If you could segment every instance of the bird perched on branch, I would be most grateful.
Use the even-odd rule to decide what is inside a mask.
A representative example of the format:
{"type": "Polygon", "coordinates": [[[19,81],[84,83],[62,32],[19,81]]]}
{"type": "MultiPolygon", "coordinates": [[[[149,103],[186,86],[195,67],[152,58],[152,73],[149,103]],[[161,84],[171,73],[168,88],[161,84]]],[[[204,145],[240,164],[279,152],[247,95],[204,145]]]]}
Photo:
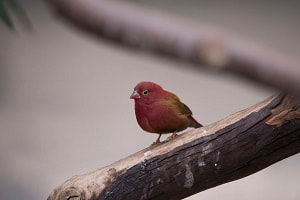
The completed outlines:
{"type": "Polygon", "coordinates": [[[176,133],[190,127],[197,128],[203,126],[195,120],[192,116],[192,111],[183,103],[180,100],[176,95],[170,92],[165,90],[157,84],[152,82],[141,82],[136,85],[132,94],[129,98],[134,99],[135,103],[135,112],[137,121],[141,128],[146,131],[151,133],[155,133],[159,134],[159,136],[154,144],[160,143],[161,134],[174,133],[167,139],[174,139],[177,135],[176,133]]]}

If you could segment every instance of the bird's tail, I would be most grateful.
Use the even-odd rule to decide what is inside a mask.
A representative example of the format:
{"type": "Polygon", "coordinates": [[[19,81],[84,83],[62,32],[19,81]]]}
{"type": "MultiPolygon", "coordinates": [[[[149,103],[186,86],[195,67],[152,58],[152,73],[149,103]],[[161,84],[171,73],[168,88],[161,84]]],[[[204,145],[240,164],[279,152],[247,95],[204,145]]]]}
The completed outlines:
{"type": "Polygon", "coordinates": [[[190,124],[189,127],[200,128],[198,127],[203,127],[203,125],[201,124],[191,116],[188,116],[189,120],[190,120],[190,124]]]}

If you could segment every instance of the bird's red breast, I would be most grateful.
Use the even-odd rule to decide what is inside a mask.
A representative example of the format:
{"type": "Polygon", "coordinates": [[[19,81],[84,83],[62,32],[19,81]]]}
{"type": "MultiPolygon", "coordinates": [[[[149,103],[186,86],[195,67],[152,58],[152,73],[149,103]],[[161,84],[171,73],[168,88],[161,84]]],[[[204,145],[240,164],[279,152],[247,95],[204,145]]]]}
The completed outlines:
{"type": "Polygon", "coordinates": [[[140,82],[134,89],[134,91],[130,98],[135,99],[135,112],[138,123],[142,129],[148,132],[157,133],[169,133],[177,131],[181,131],[189,127],[201,127],[202,125],[197,122],[192,116],[191,110],[184,104],[180,100],[176,95],[170,92],[163,90],[161,86],[152,82],[140,82]]]}

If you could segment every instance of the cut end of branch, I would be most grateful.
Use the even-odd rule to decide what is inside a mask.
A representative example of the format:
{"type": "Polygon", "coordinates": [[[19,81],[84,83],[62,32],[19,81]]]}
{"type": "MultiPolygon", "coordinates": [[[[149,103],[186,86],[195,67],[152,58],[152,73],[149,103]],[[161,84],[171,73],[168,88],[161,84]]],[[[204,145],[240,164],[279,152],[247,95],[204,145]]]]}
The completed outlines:
{"type": "Polygon", "coordinates": [[[74,187],[69,187],[71,188],[66,188],[63,190],[62,191],[57,189],[54,190],[47,199],[48,200],[57,200],[61,199],[76,200],[84,199],[85,195],[84,192],[80,192],[79,189],[74,187]]]}
{"type": "Polygon", "coordinates": [[[280,126],[280,125],[285,123],[290,120],[295,119],[300,119],[300,102],[296,99],[291,96],[286,96],[281,102],[280,104],[271,110],[272,115],[267,119],[266,123],[267,125],[276,126],[280,126]]]}

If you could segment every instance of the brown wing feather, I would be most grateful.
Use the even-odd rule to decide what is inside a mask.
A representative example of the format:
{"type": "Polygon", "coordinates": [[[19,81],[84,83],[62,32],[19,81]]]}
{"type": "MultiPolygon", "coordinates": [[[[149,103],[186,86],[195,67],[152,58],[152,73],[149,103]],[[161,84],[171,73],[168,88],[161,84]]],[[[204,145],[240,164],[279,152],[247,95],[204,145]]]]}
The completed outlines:
{"type": "Polygon", "coordinates": [[[177,111],[178,112],[183,115],[184,115],[188,118],[190,122],[189,127],[191,127],[198,128],[204,126],[201,124],[196,120],[192,117],[192,113],[193,114],[189,107],[180,101],[180,99],[174,94],[170,92],[166,91],[167,93],[165,94],[167,94],[165,99],[169,99],[166,101],[169,102],[170,105],[171,101],[177,111]]]}
{"type": "Polygon", "coordinates": [[[196,119],[192,117],[192,113],[193,114],[189,107],[180,101],[180,99],[175,95],[173,96],[176,96],[172,98],[174,98],[174,101],[176,105],[179,109],[179,111],[183,114],[187,116],[190,122],[189,128],[190,127],[198,128],[203,126],[203,125],[199,123],[196,119]]]}

